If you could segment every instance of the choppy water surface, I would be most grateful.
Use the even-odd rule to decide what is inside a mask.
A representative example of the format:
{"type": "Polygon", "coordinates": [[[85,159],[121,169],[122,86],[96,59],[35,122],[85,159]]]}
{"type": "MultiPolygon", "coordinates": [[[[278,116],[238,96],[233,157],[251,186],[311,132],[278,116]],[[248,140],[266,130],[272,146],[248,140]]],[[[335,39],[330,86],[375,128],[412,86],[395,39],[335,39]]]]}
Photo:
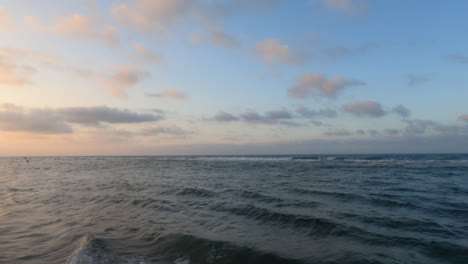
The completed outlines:
{"type": "Polygon", "coordinates": [[[0,263],[179,263],[425,263],[468,263],[468,155],[343,155],[339,156],[156,157],[63,157],[35,158],[0,158],[0,263]]]}

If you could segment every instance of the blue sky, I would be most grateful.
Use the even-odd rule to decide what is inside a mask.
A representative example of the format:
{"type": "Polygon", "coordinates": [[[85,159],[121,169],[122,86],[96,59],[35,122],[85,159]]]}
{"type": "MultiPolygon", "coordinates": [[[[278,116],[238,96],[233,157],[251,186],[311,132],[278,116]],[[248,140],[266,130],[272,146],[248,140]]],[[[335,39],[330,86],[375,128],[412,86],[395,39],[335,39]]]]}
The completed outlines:
{"type": "Polygon", "coordinates": [[[3,146],[0,155],[116,155],[221,154],[339,153],[410,152],[468,152],[468,17],[468,1],[434,1],[305,0],[297,1],[273,0],[134,0],[110,1],[87,0],[70,2],[54,0],[35,1],[31,0],[0,1],[0,142],[3,146]]]}

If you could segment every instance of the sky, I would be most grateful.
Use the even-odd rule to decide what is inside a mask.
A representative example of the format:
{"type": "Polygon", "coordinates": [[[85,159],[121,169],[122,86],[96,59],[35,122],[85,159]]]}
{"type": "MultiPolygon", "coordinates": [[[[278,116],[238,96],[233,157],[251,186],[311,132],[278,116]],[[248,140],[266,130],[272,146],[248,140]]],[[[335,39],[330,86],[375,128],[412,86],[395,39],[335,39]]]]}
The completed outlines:
{"type": "Polygon", "coordinates": [[[348,0],[92,0],[62,1],[58,0],[0,0],[0,156],[69,155],[195,155],[391,153],[468,153],[468,5],[468,1],[348,0]]]}

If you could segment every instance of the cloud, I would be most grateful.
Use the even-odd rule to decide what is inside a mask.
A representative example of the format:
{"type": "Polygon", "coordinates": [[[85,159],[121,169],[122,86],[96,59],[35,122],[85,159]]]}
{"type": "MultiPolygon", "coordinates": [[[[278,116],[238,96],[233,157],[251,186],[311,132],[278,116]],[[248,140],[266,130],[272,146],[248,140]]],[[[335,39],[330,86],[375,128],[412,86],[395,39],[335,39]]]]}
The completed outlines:
{"type": "Polygon", "coordinates": [[[325,135],[328,136],[350,136],[354,134],[354,133],[348,130],[344,129],[336,129],[338,130],[329,131],[325,132],[325,135]]]}
{"type": "Polygon", "coordinates": [[[397,129],[384,129],[384,133],[388,135],[397,135],[401,133],[401,131],[397,129]]]}
{"type": "Polygon", "coordinates": [[[159,93],[146,93],[145,96],[149,97],[164,98],[177,99],[179,100],[184,99],[187,97],[184,93],[174,90],[166,89],[168,90],[164,90],[159,93]]]}
{"type": "Polygon", "coordinates": [[[238,116],[233,115],[233,114],[222,111],[217,114],[210,119],[220,122],[225,122],[242,121],[251,124],[267,124],[271,125],[276,124],[280,124],[288,126],[301,126],[301,124],[289,121],[293,117],[289,111],[284,109],[280,109],[276,110],[266,111],[263,115],[255,111],[247,111],[243,113],[238,116]]]}
{"type": "Polygon", "coordinates": [[[360,129],[356,130],[355,133],[356,135],[360,135],[361,136],[366,134],[366,132],[364,130],[360,129]]]}
{"type": "MultiPolygon", "coordinates": [[[[93,39],[103,41],[108,44],[116,44],[119,42],[119,38],[118,33],[116,28],[109,25],[105,25],[104,27],[100,28],[97,24],[92,18],[84,16],[78,14],[74,14],[69,16],[58,19],[56,23],[51,28],[52,32],[62,36],[69,37],[87,39],[93,39]]],[[[33,22],[29,17],[29,23],[37,24],[37,22],[33,22]]]]}
{"type": "Polygon", "coordinates": [[[194,133],[192,131],[188,131],[176,126],[171,126],[173,127],[145,127],[140,134],[144,136],[153,136],[162,134],[182,136],[192,134],[194,133]]]}
{"type": "Polygon", "coordinates": [[[341,45],[336,45],[332,47],[326,49],[322,51],[323,55],[327,58],[334,60],[341,59],[343,59],[355,56],[363,55],[374,49],[376,49],[378,46],[374,44],[364,44],[366,45],[362,45],[355,48],[351,48],[341,45]]]}
{"type": "Polygon", "coordinates": [[[338,10],[346,13],[352,15],[359,15],[364,13],[368,10],[370,2],[369,0],[323,0],[324,3],[327,8],[334,10],[338,10]]]}
{"type": "Polygon", "coordinates": [[[112,108],[105,106],[93,106],[89,107],[68,107],[56,109],[58,113],[62,114],[67,122],[91,126],[98,126],[102,123],[117,124],[127,124],[134,123],[153,122],[162,120],[164,118],[162,114],[157,115],[151,114],[142,114],[130,111],[131,110],[125,109],[112,108]]]}
{"type": "Polygon", "coordinates": [[[47,134],[63,134],[72,133],[73,131],[71,126],[65,122],[64,118],[53,110],[49,109],[41,109],[37,108],[33,109],[26,109],[10,104],[0,105],[0,130],[8,131],[25,132],[47,134]]]}
{"type": "Polygon", "coordinates": [[[298,65],[303,63],[303,57],[299,54],[291,50],[288,45],[282,44],[278,40],[272,39],[266,39],[265,41],[257,43],[254,49],[254,54],[258,56],[261,60],[268,64],[274,65],[275,64],[298,65]]]}
{"type": "Polygon", "coordinates": [[[225,48],[236,49],[241,47],[241,45],[238,41],[228,34],[220,29],[219,26],[213,25],[209,26],[208,25],[208,29],[201,31],[195,33],[191,35],[191,38],[194,43],[199,43],[207,39],[208,40],[213,44],[225,47],[225,48]]]}
{"type": "Polygon", "coordinates": [[[377,117],[381,117],[385,115],[386,114],[382,107],[380,103],[373,101],[359,101],[349,104],[343,106],[343,110],[352,114],[360,117],[364,116],[377,117]]]}
{"type": "Polygon", "coordinates": [[[115,4],[111,8],[111,15],[120,23],[128,27],[141,31],[154,31],[160,33],[165,34],[170,27],[179,19],[185,16],[190,11],[194,4],[192,1],[186,0],[131,0],[123,3],[115,4]]]}
{"type": "Polygon", "coordinates": [[[429,129],[437,125],[436,124],[436,123],[432,121],[428,120],[403,120],[403,122],[407,124],[404,130],[405,134],[410,135],[414,135],[423,134],[429,129]]]}
{"type": "Polygon", "coordinates": [[[292,115],[286,110],[282,109],[280,110],[273,110],[266,112],[265,116],[266,118],[271,120],[284,119],[291,119],[292,117],[292,115]]]}
{"type": "Polygon", "coordinates": [[[212,27],[209,32],[210,34],[211,39],[213,43],[223,46],[227,48],[239,48],[240,46],[239,42],[217,27],[212,27]]]}
{"type": "Polygon", "coordinates": [[[379,136],[380,134],[380,132],[374,129],[370,129],[368,130],[367,131],[367,132],[370,136],[375,137],[379,136]]]}
{"type": "Polygon", "coordinates": [[[149,62],[158,64],[163,62],[164,61],[164,57],[160,54],[156,53],[150,49],[146,48],[142,45],[139,43],[135,43],[134,48],[137,55],[144,60],[149,62]]]}
{"type": "Polygon", "coordinates": [[[357,135],[359,136],[363,136],[367,134],[370,136],[375,137],[380,136],[380,132],[374,129],[371,129],[367,130],[367,132],[361,129],[355,130],[354,132],[346,129],[338,129],[334,130],[328,131],[324,133],[327,136],[338,136],[340,137],[357,135]]]}
{"type": "Polygon", "coordinates": [[[41,20],[34,16],[25,16],[23,19],[24,24],[30,29],[30,30],[40,32],[38,31],[43,31],[47,30],[47,27],[43,24],[41,20]]]}
{"type": "Polygon", "coordinates": [[[72,124],[100,127],[103,123],[110,124],[132,124],[139,123],[156,122],[164,119],[163,113],[157,115],[153,114],[143,114],[131,111],[127,109],[112,108],[105,106],[73,107],[51,108],[26,108],[10,104],[0,104],[0,130],[11,131],[18,131],[48,134],[58,134],[73,133],[72,124]]]}
{"type": "Polygon", "coordinates": [[[344,79],[340,76],[336,76],[330,80],[326,75],[322,74],[308,73],[303,75],[297,80],[295,85],[288,90],[288,95],[293,98],[302,99],[307,98],[313,95],[318,96],[332,97],[336,97],[338,93],[347,88],[355,86],[365,85],[365,83],[358,80],[344,79]]]}
{"type": "Polygon", "coordinates": [[[57,66],[61,63],[59,57],[29,49],[11,48],[0,48],[0,86],[19,88],[32,84],[31,77],[43,66],[57,66]]]}
{"type": "Polygon", "coordinates": [[[30,77],[33,74],[37,71],[34,67],[27,65],[20,65],[8,62],[3,61],[1,56],[0,58],[0,86],[5,86],[17,88],[20,88],[25,86],[31,84],[30,77]]]}
{"type": "Polygon", "coordinates": [[[460,115],[459,118],[461,120],[468,122],[468,115],[460,115]]]}
{"type": "Polygon", "coordinates": [[[59,65],[61,62],[61,58],[57,56],[50,54],[30,49],[20,48],[0,48],[0,60],[4,61],[7,60],[11,62],[17,62],[32,61],[38,64],[46,65],[50,66],[51,65],[59,65]]]}
{"type": "Polygon", "coordinates": [[[336,110],[328,108],[324,109],[321,109],[317,111],[316,110],[312,110],[306,107],[301,107],[297,109],[297,113],[299,113],[302,117],[309,118],[321,117],[330,118],[335,118],[337,117],[337,113],[336,110]]]}
{"type": "Polygon", "coordinates": [[[0,7],[0,30],[9,30],[15,27],[14,23],[11,17],[4,8],[0,7]]]}
{"type": "Polygon", "coordinates": [[[427,74],[424,75],[420,74],[410,74],[407,76],[408,80],[408,86],[414,86],[425,83],[431,80],[431,75],[427,74]]]}
{"type": "MultiPolygon", "coordinates": [[[[283,110],[274,110],[266,112],[265,115],[261,115],[255,111],[250,111],[246,112],[241,115],[242,120],[248,123],[255,124],[277,124],[280,120],[285,119],[291,119],[292,115],[286,110],[282,109],[283,110]]],[[[287,125],[290,123],[284,123],[283,124],[287,125]]]]}
{"type": "Polygon", "coordinates": [[[464,64],[468,64],[468,57],[460,54],[452,54],[444,56],[444,58],[452,61],[458,63],[464,64]]]}
{"type": "Polygon", "coordinates": [[[131,66],[123,65],[112,65],[113,72],[110,76],[105,78],[100,81],[108,86],[112,94],[116,96],[126,96],[125,90],[134,85],[138,84],[141,80],[150,76],[150,74],[147,70],[140,66],[136,65],[129,65],[131,66]]]}
{"type": "Polygon", "coordinates": [[[212,119],[216,121],[222,122],[226,122],[239,121],[239,118],[235,116],[232,114],[222,111],[219,112],[219,113],[215,115],[212,119]]]}
{"type": "Polygon", "coordinates": [[[404,106],[400,104],[400,105],[393,107],[392,111],[402,117],[406,117],[410,116],[411,113],[409,109],[404,106]]]}

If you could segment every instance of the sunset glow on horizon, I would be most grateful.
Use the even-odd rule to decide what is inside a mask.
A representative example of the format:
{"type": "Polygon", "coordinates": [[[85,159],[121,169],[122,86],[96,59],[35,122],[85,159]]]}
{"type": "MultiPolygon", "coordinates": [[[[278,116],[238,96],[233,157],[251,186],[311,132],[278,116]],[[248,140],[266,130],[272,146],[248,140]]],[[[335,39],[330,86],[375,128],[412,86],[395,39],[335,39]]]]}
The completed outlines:
{"type": "Polygon", "coordinates": [[[128,0],[111,1],[85,0],[80,1],[32,0],[0,1],[0,156],[75,155],[313,154],[342,153],[468,153],[468,1],[434,1],[308,0],[295,1],[271,0],[128,0]]]}

